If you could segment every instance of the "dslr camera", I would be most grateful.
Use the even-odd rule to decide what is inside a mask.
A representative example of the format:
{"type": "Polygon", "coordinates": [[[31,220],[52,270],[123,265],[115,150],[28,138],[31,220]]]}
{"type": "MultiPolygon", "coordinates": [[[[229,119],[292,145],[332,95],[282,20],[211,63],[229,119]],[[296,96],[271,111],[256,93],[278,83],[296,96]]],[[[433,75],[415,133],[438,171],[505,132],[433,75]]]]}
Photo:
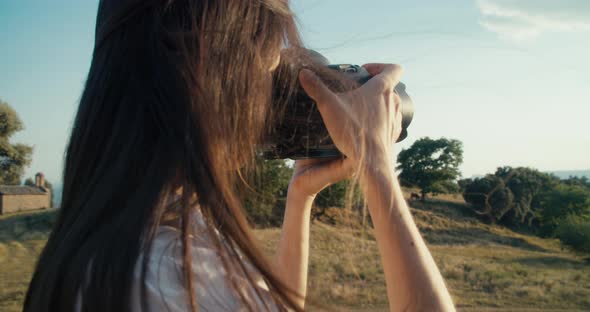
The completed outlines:
{"type": "MultiPolygon", "coordinates": [[[[263,144],[259,150],[259,154],[265,159],[295,159],[343,157],[342,153],[336,148],[324,124],[315,102],[306,93],[297,80],[295,93],[289,96],[285,107],[279,114],[275,123],[266,137],[263,144]]],[[[323,66],[344,81],[350,81],[349,90],[364,84],[371,79],[371,75],[362,66],[347,64],[331,64],[319,53],[311,51],[323,66]]],[[[413,118],[414,110],[413,102],[407,93],[405,84],[400,82],[393,90],[401,98],[402,130],[397,142],[404,140],[408,134],[407,130],[413,118]]],[[[323,78],[320,73],[319,77],[330,87],[330,81],[323,78]]],[[[276,90],[282,86],[275,86],[276,90]]]]}

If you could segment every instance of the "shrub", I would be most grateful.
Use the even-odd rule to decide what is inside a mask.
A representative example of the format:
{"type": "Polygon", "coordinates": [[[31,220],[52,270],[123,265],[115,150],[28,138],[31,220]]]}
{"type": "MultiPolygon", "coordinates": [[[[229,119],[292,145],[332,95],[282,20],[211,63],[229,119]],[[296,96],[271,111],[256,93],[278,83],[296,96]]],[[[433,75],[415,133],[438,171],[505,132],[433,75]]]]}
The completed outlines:
{"type": "Polygon", "coordinates": [[[562,244],[580,252],[590,253],[590,219],[574,215],[570,215],[560,220],[560,221],[555,231],[555,236],[561,240],[562,244]]]}
{"type": "Polygon", "coordinates": [[[553,235],[560,222],[567,216],[572,216],[568,218],[573,220],[574,216],[579,216],[583,218],[590,217],[590,190],[584,186],[567,184],[559,184],[550,191],[544,194],[541,199],[541,208],[539,212],[541,223],[541,234],[547,236],[553,235]]]}

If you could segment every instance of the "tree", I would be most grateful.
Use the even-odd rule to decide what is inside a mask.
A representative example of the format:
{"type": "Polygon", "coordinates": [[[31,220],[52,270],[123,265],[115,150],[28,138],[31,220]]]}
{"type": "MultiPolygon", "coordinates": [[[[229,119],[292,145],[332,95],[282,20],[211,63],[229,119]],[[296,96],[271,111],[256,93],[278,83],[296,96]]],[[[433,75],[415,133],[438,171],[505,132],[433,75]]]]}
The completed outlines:
{"type": "Polygon", "coordinates": [[[20,143],[11,144],[10,139],[13,134],[24,129],[23,125],[15,110],[10,107],[7,103],[0,100],[0,184],[9,185],[19,185],[25,168],[30,164],[32,155],[32,147],[20,143]]]}
{"type": "Polygon", "coordinates": [[[543,173],[535,169],[523,167],[514,168],[510,167],[499,167],[493,175],[489,173],[486,177],[459,181],[464,189],[463,196],[466,202],[470,203],[473,210],[480,215],[486,216],[488,220],[494,223],[500,223],[509,226],[522,227],[520,226],[537,227],[538,219],[542,196],[555,187],[559,180],[554,176],[543,173]]]}
{"type": "Polygon", "coordinates": [[[468,184],[460,183],[464,185],[464,191],[463,196],[466,202],[470,203],[473,210],[478,214],[485,217],[490,223],[496,223],[503,218],[506,213],[513,207],[514,195],[506,185],[503,179],[491,174],[489,174],[482,178],[470,179],[466,181],[464,180],[468,184]]]}
{"type": "Polygon", "coordinates": [[[284,160],[271,160],[257,159],[256,167],[254,172],[253,179],[247,183],[255,190],[245,190],[245,202],[244,207],[251,222],[260,226],[277,225],[282,218],[286,202],[286,198],[289,182],[293,172],[293,168],[288,167],[284,160]]]}
{"type": "Polygon", "coordinates": [[[548,236],[553,235],[559,224],[567,218],[574,224],[573,219],[579,218],[580,219],[590,220],[590,189],[580,185],[559,184],[553,189],[542,196],[541,201],[539,214],[541,225],[541,234],[548,236]]]}
{"type": "Polygon", "coordinates": [[[577,217],[571,215],[562,219],[555,230],[555,236],[560,239],[562,244],[580,252],[590,253],[590,219],[577,217]]]}
{"type": "Polygon", "coordinates": [[[540,202],[542,195],[551,190],[559,183],[559,179],[555,176],[544,173],[532,168],[522,167],[513,168],[511,167],[499,167],[496,172],[495,175],[503,179],[506,185],[514,195],[513,207],[508,211],[507,218],[502,222],[506,225],[525,225],[534,227],[533,223],[538,222],[538,211],[541,206],[540,202]]]}
{"type": "Polygon", "coordinates": [[[403,149],[398,156],[398,164],[397,169],[402,171],[399,176],[402,185],[411,187],[418,186],[421,191],[423,201],[428,193],[447,193],[457,191],[459,188],[455,181],[460,175],[459,168],[463,160],[463,156],[462,143],[458,140],[442,138],[436,140],[425,137],[418,140],[408,149],[403,149]]]}
{"type": "Polygon", "coordinates": [[[457,183],[459,187],[461,193],[464,193],[466,189],[474,180],[470,178],[466,178],[468,179],[461,179],[457,181],[457,183]]]}

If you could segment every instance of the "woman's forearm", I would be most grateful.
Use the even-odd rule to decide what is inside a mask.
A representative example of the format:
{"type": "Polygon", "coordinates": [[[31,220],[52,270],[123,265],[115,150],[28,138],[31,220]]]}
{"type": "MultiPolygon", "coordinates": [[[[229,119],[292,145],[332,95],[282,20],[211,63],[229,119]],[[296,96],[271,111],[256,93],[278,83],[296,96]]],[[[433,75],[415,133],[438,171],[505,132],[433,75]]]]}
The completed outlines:
{"type": "Polygon", "coordinates": [[[287,199],[282,229],[281,234],[274,260],[277,271],[282,280],[290,287],[302,296],[298,301],[303,309],[305,300],[307,280],[309,251],[309,237],[311,208],[314,198],[309,196],[300,196],[290,189],[287,199]]]}
{"type": "Polygon", "coordinates": [[[441,275],[430,253],[415,224],[409,209],[403,197],[392,163],[387,161],[374,163],[375,166],[367,170],[361,178],[361,187],[366,198],[374,227],[385,275],[388,297],[391,311],[454,311],[452,300],[441,275]]]}

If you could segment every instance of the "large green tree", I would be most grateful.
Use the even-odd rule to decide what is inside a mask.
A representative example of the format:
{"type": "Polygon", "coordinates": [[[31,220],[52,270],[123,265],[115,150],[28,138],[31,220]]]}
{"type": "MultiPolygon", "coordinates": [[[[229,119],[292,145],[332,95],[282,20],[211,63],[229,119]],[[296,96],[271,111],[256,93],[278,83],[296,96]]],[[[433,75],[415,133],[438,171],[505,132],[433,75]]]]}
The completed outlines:
{"type": "Polygon", "coordinates": [[[490,222],[519,227],[523,225],[533,227],[538,223],[542,196],[554,188],[560,181],[555,177],[532,168],[520,167],[516,168],[508,167],[499,167],[494,174],[489,174],[481,178],[460,181],[464,189],[463,198],[469,203],[475,212],[486,217],[490,222]]]}
{"type": "Polygon", "coordinates": [[[18,116],[15,110],[4,101],[0,100],[0,185],[16,185],[20,184],[25,168],[30,164],[32,157],[32,147],[27,145],[18,143],[14,144],[10,143],[10,139],[13,134],[24,129],[23,123],[18,116]]]}
{"type": "Polygon", "coordinates": [[[506,185],[503,179],[491,174],[489,174],[481,178],[461,180],[460,183],[464,188],[463,196],[466,202],[471,203],[470,207],[477,213],[493,224],[503,219],[507,212],[513,207],[514,195],[506,185]]]}
{"type": "Polygon", "coordinates": [[[459,140],[445,138],[435,139],[425,137],[418,140],[408,149],[403,149],[398,156],[398,164],[397,169],[402,171],[399,176],[402,185],[412,187],[420,187],[423,200],[428,193],[448,193],[457,192],[459,188],[456,181],[460,174],[459,167],[463,161],[463,153],[462,144],[459,140]]]}
{"type": "Polygon", "coordinates": [[[525,167],[519,167],[515,168],[509,167],[499,167],[496,172],[495,175],[503,179],[506,185],[514,195],[513,207],[509,211],[507,217],[503,222],[507,225],[517,225],[524,224],[530,226],[538,222],[539,210],[541,206],[541,202],[542,195],[550,191],[559,183],[559,179],[552,175],[541,172],[536,169],[525,167]]]}

